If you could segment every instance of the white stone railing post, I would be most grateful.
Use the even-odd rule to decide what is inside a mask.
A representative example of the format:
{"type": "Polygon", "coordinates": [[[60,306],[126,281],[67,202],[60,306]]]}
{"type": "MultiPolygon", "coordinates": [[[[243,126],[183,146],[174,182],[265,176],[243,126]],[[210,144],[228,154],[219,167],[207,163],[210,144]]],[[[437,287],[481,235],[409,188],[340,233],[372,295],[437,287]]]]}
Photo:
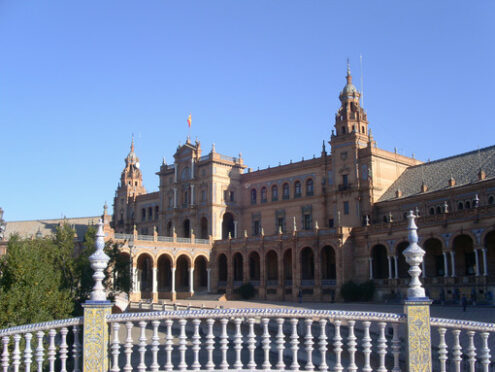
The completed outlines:
{"type": "Polygon", "coordinates": [[[431,343],[430,310],[431,300],[426,297],[424,289],[419,278],[421,272],[420,265],[422,264],[425,251],[418,244],[418,240],[417,227],[415,223],[415,217],[412,211],[407,214],[408,222],[408,233],[409,247],[403,251],[407,263],[410,265],[408,272],[411,278],[407,292],[407,297],[404,303],[404,311],[407,317],[407,371],[412,372],[431,372],[432,368],[431,357],[431,343]]]}
{"type": "Polygon", "coordinates": [[[96,282],[91,293],[90,299],[83,304],[84,310],[83,339],[83,372],[104,372],[108,371],[108,352],[109,334],[106,317],[111,313],[111,308],[112,304],[107,299],[105,289],[102,282],[105,277],[104,271],[108,264],[109,258],[104,252],[105,241],[104,240],[103,223],[101,219],[99,220],[95,243],[96,251],[89,258],[91,266],[94,271],[93,277],[96,282]]]}

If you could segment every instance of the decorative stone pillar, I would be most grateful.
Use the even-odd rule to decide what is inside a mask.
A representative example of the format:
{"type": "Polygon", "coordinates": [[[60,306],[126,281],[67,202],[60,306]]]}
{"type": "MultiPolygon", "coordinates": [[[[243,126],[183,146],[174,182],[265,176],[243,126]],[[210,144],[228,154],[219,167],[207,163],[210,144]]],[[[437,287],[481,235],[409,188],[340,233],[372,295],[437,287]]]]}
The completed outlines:
{"type": "Polygon", "coordinates": [[[234,238],[237,238],[238,236],[238,221],[236,220],[233,221],[234,225],[234,238]]]}
{"type": "Polygon", "coordinates": [[[153,302],[158,302],[158,298],[157,279],[157,267],[153,267],[152,270],[152,298],[153,302]]]}
{"type": "Polygon", "coordinates": [[[480,276],[480,268],[479,264],[478,249],[474,249],[475,261],[475,276],[480,276]]]}
{"type": "Polygon", "coordinates": [[[432,368],[431,364],[431,339],[430,316],[430,306],[432,302],[425,294],[425,291],[419,279],[421,273],[420,264],[422,264],[425,251],[417,244],[418,240],[417,227],[414,221],[415,217],[412,211],[408,211],[408,232],[409,247],[402,252],[406,258],[406,262],[410,265],[408,272],[411,278],[407,292],[407,297],[404,303],[404,309],[407,319],[407,365],[406,370],[410,372],[431,372],[432,368]]]}
{"type": "Polygon", "coordinates": [[[207,292],[210,293],[211,293],[211,268],[207,268],[207,292]]]}
{"type": "Polygon", "coordinates": [[[400,278],[398,276],[398,257],[396,254],[394,257],[394,261],[395,275],[395,279],[396,279],[400,278]]]}
{"type": "Polygon", "coordinates": [[[176,278],[176,267],[172,267],[171,272],[172,270],[171,281],[171,300],[174,301],[176,300],[176,290],[175,286],[176,278]]]}
{"type": "Polygon", "coordinates": [[[173,207],[176,208],[177,208],[177,189],[175,186],[173,189],[173,207]]]}
{"type": "Polygon", "coordinates": [[[444,263],[444,277],[448,277],[449,276],[448,274],[449,270],[448,269],[448,265],[447,252],[444,251],[443,253],[442,251],[444,263]]]}
{"type": "Polygon", "coordinates": [[[193,287],[194,281],[194,268],[192,267],[190,268],[189,269],[189,293],[191,297],[194,295],[194,285],[193,287]]]}
{"type": "Polygon", "coordinates": [[[451,261],[451,277],[455,277],[456,276],[455,269],[455,253],[454,251],[450,251],[451,261]]]}
{"type": "Polygon", "coordinates": [[[108,354],[109,329],[106,318],[111,312],[112,303],[107,300],[105,289],[102,282],[105,276],[104,271],[108,265],[109,258],[103,251],[105,245],[103,229],[103,224],[100,218],[95,244],[97,250],[88,258],[91,264],[91,268],[95,271],[93,275],[95,284],[91,293],[90,299],[83,304],[84,310],[83,341],[83,372],[103,372],[108,370],[108,354]]]}
{"type": "Polygon", "coordinates": [[[392,256],[387,256],[388,266],[388,279],[392,279],[392,256]]]}
{"type": "Polygon", "coordinates": [[[487,249],[486,248],[482,248],[483,262],[483,276],[487,276],[488,274],[487,261],[487,257],[486,253],[487,249]]]}
{"type": "Polygon", "coordinates": [[[369,279],[372,280],[373,280],[373,258],[371,257],[369,257],[369,279]]]}
{"type": "Polygon", "coordinates": [[[178,165],[176,161],[174,164],[174,182],[177,183],[178,173],[178,165]]]}
{"type": "Polygon", "coordinates": [[[190,204],[192,207],[194,204],[194,184],[191,184],[190,187],[190,191],[191,195],[190,204]]]}

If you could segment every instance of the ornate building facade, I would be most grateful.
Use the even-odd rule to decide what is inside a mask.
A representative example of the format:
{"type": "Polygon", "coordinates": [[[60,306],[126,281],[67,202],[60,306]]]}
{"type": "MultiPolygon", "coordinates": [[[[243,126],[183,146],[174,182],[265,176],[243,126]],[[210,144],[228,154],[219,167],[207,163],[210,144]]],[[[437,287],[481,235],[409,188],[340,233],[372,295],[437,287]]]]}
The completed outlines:
{"type": "Polygon", "coordinates": [[[232,298],[243,283],[252,283],[259,298],[278,300],[328,300],[339,297],[339,289],[345,281],[375,281],[377,298],[395,296],[405,291],[408,279],[407,268],[402,252],[407,246],[406,211],[413,210],[417,216],[422,245],[426,251],[423,275],[430,297],[441,300],[455,300],[463,293],[484,298],[495,289],[495,146],[426,163],[378,148],[369,128],[367,115],[360,104],[360,94],[354,86],[349,68],[345,86],[339,96],[341,105],[336,115],[328,153],[324,140],[319,157],[256,171],[246,167],[241,156],[233,157],[216,153],[214,146],[208,154],[203,155],[200,143],[189,140],[175,152],[173,164],[162,163],[159,170],[159,192],[146,193],[133,142],[115,195],[113,222],[110,228],[110,216],[105,215],[107,237],[121,242],[123,254],[129,254],[133,263],[133,300],[187,297],[199,292],[225,293],[232,298]]]}

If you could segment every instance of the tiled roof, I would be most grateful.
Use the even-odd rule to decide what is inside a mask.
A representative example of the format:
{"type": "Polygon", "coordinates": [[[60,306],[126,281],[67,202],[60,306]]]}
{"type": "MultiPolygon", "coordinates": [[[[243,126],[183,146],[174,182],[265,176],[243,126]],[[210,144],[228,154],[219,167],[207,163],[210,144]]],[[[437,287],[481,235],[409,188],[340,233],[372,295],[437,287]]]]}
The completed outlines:
{"type": "Polygon", "coordinates": [[[35,237],[39,230],[43,237],[49,236],[54,234],[58,225],[65,222],[74,228],[76,232],[78,240],[82,240],[87,230],[89,225],[96,225],[101,216],[90,216],[92,217],[69,218],[38,220],[16,221],[6,222],[6,227],[5,236],[7,240],[11,235],[16,233],[25,238],[30,237],[35,237]]]}
{"type": "Polygon", "coordinates": [[[387,190],[380,198],[379,202],[397,198],[396,193],[399,188],[402,193],[402,198],[421,193],[421,187],[423,180],[427,187],[427,192],[449,189],[449,179],[452,177],[455,181],[455,187],[471,184],[479,181],[479,175],[480,168],[486,173],[486,179],[495,178],[495,146],[491,146],[486,148],[418,165],[407,168],[401,175],[387,190]]]}

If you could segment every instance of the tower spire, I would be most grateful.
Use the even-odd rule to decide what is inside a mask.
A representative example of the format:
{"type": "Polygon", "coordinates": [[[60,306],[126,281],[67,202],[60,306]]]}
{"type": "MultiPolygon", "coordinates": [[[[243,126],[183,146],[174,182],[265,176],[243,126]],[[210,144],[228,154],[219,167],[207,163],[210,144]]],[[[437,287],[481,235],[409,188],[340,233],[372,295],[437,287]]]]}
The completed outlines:
{"type": "Polygon", "coordinates": [[[131,152],[134,152],[134,134],[132,134],[131,143],[131,152]]]}

